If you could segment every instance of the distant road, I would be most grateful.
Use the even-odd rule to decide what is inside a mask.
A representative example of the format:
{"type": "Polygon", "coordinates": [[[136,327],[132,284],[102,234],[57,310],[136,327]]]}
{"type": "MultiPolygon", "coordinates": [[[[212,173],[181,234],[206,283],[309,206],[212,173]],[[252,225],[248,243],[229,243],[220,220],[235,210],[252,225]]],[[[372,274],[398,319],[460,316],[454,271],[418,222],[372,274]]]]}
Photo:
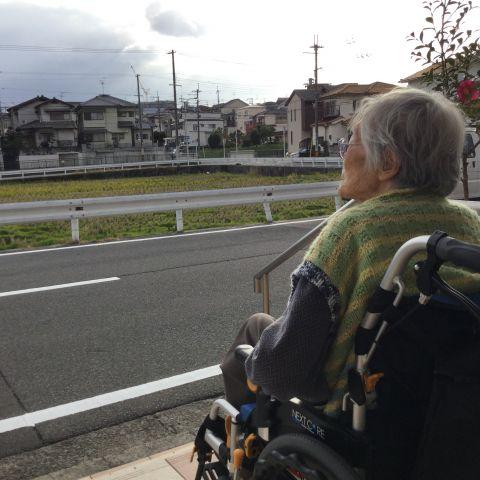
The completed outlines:
{"type": "MultiPolygon", "coordinates": [[[[0,433],[0,456],[150,413],[221,393],[221,378],[205,368],[217,365],[239,326],[249,315],[261,309],[261,296],[253,294],[253,274],[275,256],[317,224],[319,219],[285,224],[203,232],[105,244],[0,254],[0,301],[2,305],[2,333],[0,340],[0,433]],[[162,379],[163,391],[97,409],[74,414],[84,400],[148,384],[162,379]],[[170,388],[185,379],[179,375],[201,369],[207,379],[170,388]],[[55,407],[56,420],[38,421],[52,413],[51,407],[55,407]]],[[[272,276],[273,314],[280,314],[289,295],[289,273],[301,259],[300,254],[272,276]]]]}

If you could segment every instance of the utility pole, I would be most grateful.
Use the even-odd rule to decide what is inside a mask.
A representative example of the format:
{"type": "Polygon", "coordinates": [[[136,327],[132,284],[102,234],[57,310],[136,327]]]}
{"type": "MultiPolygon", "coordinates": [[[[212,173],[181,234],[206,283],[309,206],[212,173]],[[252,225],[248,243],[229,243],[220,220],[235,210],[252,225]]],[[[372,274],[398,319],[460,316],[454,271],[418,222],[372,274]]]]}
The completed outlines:
{"type": "Polygon", "coordinates": [[[217,108],[220,104],[219,91],[218,86],[217,84],[217,91],[216,89],[217,99],[217,108]]]}
{"type": "Polygon", "coordinates": [[[142,159],[143,157],[144,152],[143,145],[143,138],[142,119],[143,115],[141,102],[140,91],[140,81],[139,79],[140,75],[136,73],[137,85],[138,109],[139,109],[139,118],[140,140],[140,148],[142,159]]]}
{"type": "Polygon", "coordinates": [[[157,90],[157,96],[156,94],[157,100],[157,106],[158,124],[158,132],[157,143],[157,147],[159,146],[160,140],[161,125],[160,106],[159,96],[157,90]]]}
{"type": "Polygon", "coordinates": [[[176,85],[177,87],[176,80],[175,65],[174,54],[176,53],[173,49],[169,52],[166,53],[172,55],[172,69],[173,81],[174,101],[174,105],[175,127],[175,143],[177,150],[179,145],[178,124],[178,117],[177,100],[176,85]]]}
{"type": "Polygon", "coordinates": [[[324,47],[319,45],[318,44],[318,36],[314,36],[314,45],[309,48],[314,48],[315,61],[314,76],[315,102],[314,108],[315,118],[315,144],[316,154],[317,156],[319,151],[318,138],[318,99],[319,95],[318,88],[318,49],[324,47]]]}
{"type": "Polygon", "coordinates": [[[196,100],[197,120],[197,151],[198,157],[199,159],[199,155],[200,141],[200,116],[199,101],[199,97],[200,89],[199,91],[199,86],[197,83],[196,96],[196,100]]]}

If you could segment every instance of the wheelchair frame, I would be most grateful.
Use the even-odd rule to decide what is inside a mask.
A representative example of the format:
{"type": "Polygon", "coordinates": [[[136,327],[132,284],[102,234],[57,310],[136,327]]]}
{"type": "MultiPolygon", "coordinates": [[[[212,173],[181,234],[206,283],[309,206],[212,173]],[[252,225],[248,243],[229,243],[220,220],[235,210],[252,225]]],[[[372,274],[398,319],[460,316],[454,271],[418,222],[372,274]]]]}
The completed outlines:
{"type": "MultiPolygon", "coordinates": [[[[369,441],[365,434],[367,410],[375,399],[375,395],[366,393],[366,379],[369,374],[369,364],[380,340],[388,328],[390,319],[386,314],[377,331],[380,318],[390,307],[398,307],[404,295],[405,287],[401,277],[412,257],[426,249],[427,259],[416,264],[417,283],[420,293],[418,301],[419,305],[426,305],[438,289],[457,299],[480,322],[480,309],[474,304],[439,278],[437,272],[443,262],[450,261],[457,265],[480,271],[480,247],[452,239],[442,232],[436,232],[432,235],[415,237],[403,244],[395,254],[378,288],[368,306],[367,311],[355,335],[356,366],[350,370],[348,377],[348,390],[343,399],[342,412],[352,411],[350,428],[322,414],[321,410],[294,398],[284,402],[272,399],[259,389],[255,404],[242,406],[240,411],[224,399],[215,399],[209,414],[210,421],[215,421],[220,413],[231,418],[231,428],[226,441],[207,427],[204,439],[228,470],[230,478],[239,479],[242,460],[236,452],[246,437],[240,425],[251,431],[255,431],[263,445],[284,434],[303,431],[328,446],[356,468],[368,468],[370,457],[369,441]]],[[[200,456],[197,479],[202,478],[200,456]]]]}

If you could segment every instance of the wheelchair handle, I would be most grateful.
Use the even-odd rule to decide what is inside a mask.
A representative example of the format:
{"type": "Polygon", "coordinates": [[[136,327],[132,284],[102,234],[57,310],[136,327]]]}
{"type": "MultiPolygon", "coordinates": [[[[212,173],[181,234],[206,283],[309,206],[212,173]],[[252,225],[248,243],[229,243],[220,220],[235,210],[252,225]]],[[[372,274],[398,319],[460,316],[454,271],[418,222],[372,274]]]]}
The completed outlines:
{"type": "Polygon", "coordinates": [[[467,268],[480,273],[480,246],[457,240],[451,237],[446,236],[438,241],[435,251],[436,254],[441,260],[450,262],[458,266],[467,268]]]}

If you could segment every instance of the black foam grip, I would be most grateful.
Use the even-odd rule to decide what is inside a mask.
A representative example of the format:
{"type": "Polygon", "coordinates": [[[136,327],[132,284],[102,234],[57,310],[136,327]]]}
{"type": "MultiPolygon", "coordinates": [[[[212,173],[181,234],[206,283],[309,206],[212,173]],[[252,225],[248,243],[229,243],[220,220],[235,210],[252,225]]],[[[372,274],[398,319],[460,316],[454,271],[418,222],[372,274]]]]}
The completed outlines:
{"type": "Polygon", "coordinates": [[[456,265],[470,269],[477,272],[480,272],[480,246],[460,241],[450,237],[444,237],[437,242],[435,253],[441,260],[450,262],[456,265]]]}

